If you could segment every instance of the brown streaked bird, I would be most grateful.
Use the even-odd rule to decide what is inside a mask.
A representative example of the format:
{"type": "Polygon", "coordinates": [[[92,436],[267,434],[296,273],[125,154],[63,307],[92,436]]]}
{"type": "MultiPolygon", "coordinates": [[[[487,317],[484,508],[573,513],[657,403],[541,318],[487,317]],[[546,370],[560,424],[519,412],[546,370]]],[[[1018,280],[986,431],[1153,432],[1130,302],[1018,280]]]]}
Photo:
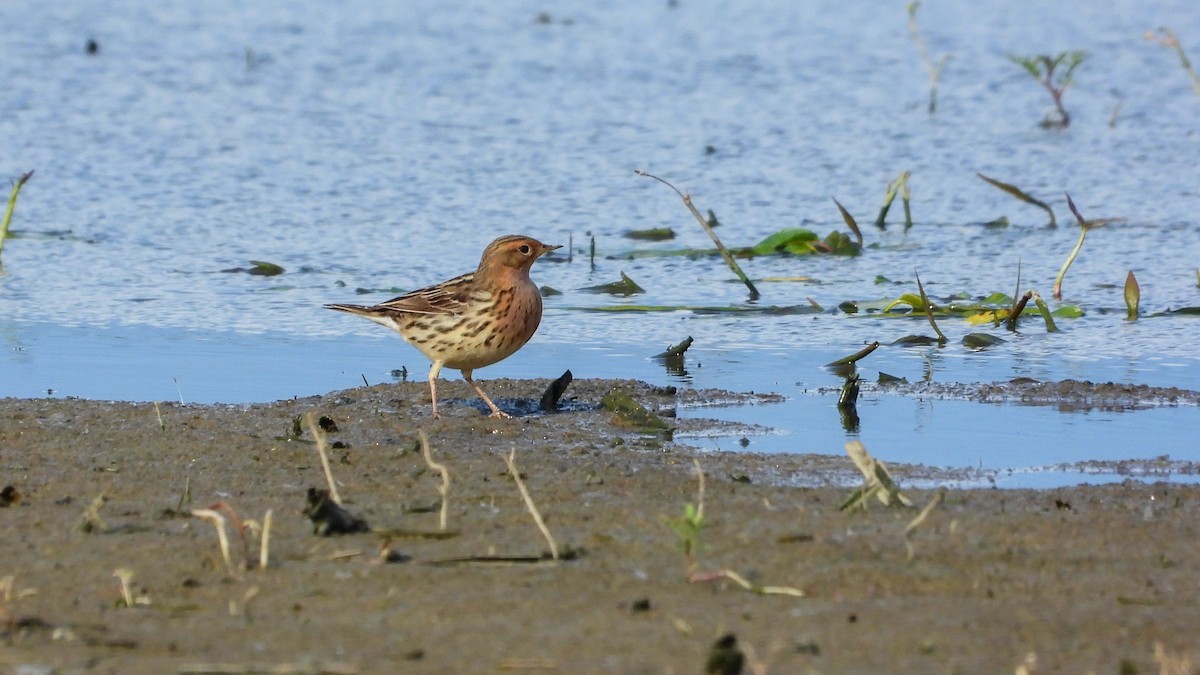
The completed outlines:
{"type": "Polygon", "coordinates": [[[530,268],[539,257],[561,246],[544,244],[528,236],[506,235],[495,240],[484,250],[477,270],[435,285],[410,292],[374,306],[327,304],[326,308],[356,314],[394,330],[433,362],[429,374],[433,418],[439,418],[436,381],[443,366],[460,370],[465,380],[491,409],[491,417],[506,418],[511,416],[499,409],[472,378],[473,371],[500,361],[512,355],[532,337],[539,325],[542,313],[540,291],[530,277],[530,268]]]}

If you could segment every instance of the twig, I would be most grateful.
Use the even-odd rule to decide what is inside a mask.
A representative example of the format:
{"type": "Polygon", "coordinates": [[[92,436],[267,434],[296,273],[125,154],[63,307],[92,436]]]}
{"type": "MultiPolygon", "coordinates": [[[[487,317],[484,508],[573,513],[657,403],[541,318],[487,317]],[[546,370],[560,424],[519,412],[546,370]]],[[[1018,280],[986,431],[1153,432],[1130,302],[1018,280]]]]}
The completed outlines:
{"type": "Polygon", "coordinates": [[[636,175],[651,178],[669,187],[681,197],[685,205],[708,234],[726,263],[739,279],[746,285],[750,292],[750,299],[755,300],[759,298],[760,294],[752,282],[742,270],[732,255],[718,237],[709,223],[692,204],[690,195],[679,191],[675,186],[663,179],[639,169],[634,171],[636,175]]]}
{"type": "Polygon", "coordinates": [[[321,462],[325,477],[329,486],[329,494],[334,503],[338,505],[342,504],[332,473],[329,462],[327,452],[326,436],[323,430],[315,423],[315,411],[310,411],[305,415],[305,419],[311,433],[316,441],[317,449],[321,462]]]}
{"type": "Polygon", "coordinates": [[[446,466],[433,461],[429,442],[424,430],[418,430],[424,460],[430,469],[439,472],[441,479],[441,483],[438,489],[441,496],[441,503],[439,521],[439,529],[444,531],[447,527],[448,511],[448,498],[450,487],[450,476],[446,466]]]}
{"type": "Polygon", "coordinates": [[[217,511],[212,509],[195,509],[190,512],[195,517],[207,520],[213,523],[216,530],[223,559],[229,572],[236,573],[231,557],[229,543],[225,525],[226,523],[224,516],[217,511]]]}
{"type": "Polygon", "coordinates": [[[125,608],[133,608],[134,604],[134,600],[130,589],[129,584],[133,577],[133,571],[127,568],[119,568],[113,571],[113,576],[119,579],[122,596],[125,608]]]}
{"type": "Polygon", "coordinates": [[[528,510],[532,516],[538,528],[548,543],[553,560],[559,560],[558,548],[541,515],[533,501],[525,485],[515,464],[515,446],[505,460],[510,473],[518,487],[528,510]]]}
{"type": "Polygon", "coordinates": [[[778,586],[760,586],[753,584],[733,570],[723,569],[707,572],[696,572],[689,575],[688,581],[693,583],[713,581],[719,579],[729,579],[745,589],[761,595],[785,595],[795,597],[805,597],[803,591],[792,587],[778,586]]]}

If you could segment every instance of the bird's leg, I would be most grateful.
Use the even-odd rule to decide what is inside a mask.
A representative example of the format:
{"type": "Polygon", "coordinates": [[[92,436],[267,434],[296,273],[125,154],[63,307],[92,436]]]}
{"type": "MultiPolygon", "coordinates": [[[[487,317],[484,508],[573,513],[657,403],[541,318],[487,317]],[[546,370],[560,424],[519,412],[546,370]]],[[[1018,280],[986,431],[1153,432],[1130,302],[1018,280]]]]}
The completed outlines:
{"type": "Polygon", "coordinates": [[[504,412],[499,409],[484,392],[478,384],[474,382],[471,376],[473,372],[471,369],[463,369],[461,372],[465,380],[485,402],[492,411],[490,416],[494,418],[511,418],[511,415],[504,412]]]}
{"type": "Polygon", "coordinates": [[[437,408],[437,401],[436,382],[443,364],[442,361],[435,360],[432,364],[429,373],[428,379],[431,391],[432,411],[432,417],[435,419],[441,418],[437,408]]]}

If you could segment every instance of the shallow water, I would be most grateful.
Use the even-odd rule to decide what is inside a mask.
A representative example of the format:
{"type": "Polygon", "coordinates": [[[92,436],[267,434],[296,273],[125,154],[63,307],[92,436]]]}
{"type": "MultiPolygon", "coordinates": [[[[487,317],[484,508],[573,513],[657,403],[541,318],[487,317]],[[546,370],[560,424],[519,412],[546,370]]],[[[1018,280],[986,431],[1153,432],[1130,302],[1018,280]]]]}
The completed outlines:
{"type": "MultiPolygon", "coordinates": [[[[38,171],[21,194],[0,280],[0,395],[237,402],[274,399],[386,381],[401,365],[421,379],[428,363],[377,325],[321,310],[322,302],[371,302],[469,270],[488,240],[520,231],[575,248],[570,262],[541,261],[534,279],[557,289],[534,343],[481,377],[614,377],[786,394],[786,404],[722,410],[720,416],[784,431],[751,438],[751,451],[840,453],[845,438],[830,396],[810,393],[841,381],[821,366],[868,343],[931,331],[922,320],[872,318],[835,312],[843,300],[872,301],[914,291],[917,272],[931,295],[1012,293],[1019,262],[1023,284],[1048,298],[1057,268],[1078,237],[1062,193],[1070,192],[1086,218],[1126,217],[1092,232],[1065,282],[1065,301],[1087,312],[1050,335],[1032,318],[1014,335],[948,318],[939,324],[952,340],[946,348],[880,348],[860,371],[947,382],[1072,378],[1200,388],[1197,317],[1149,315],[1199,303],[1200,227],[1195,218],[1200,150],[1200,104],[1173,52],[1142,40],[1144,30],[1170,25],[1188,45],[1200,45],[1200,7],[1191,1],[1121,2],[1099,9],[1083,2],[922,3],[918,20],[933,54],[952,54],[941,80],[938,114],[926,114],[927,81],[899,6],[767,2],[753,8],[697,3],[615,3],[554,8],[545,23],[538,3],[468,4],[209,3],[201,6],[4,3],[0,21],[22,27],[0,45],[5,174],[38,171]],[[632,169],[668,178],[721,218],[720,236],[731,246],[751,245],[782,228],[845,229],[829,197],[836,196],[862,223],[868,247],[861,257],[760,257],[741,263],[762,290],[760,308],[820,304],[826,312],[810,315],[594,312],[618,304],[747,308],[746,292],[716,257],[623,257],[631,251],[711,246],[674,193],[632,169]],[[1060,133],[1038,128],[1050,98],[1004,54],[1089,49],[1066,98],[1074,124],[1060,133]],[[871,226],[888,181],[910,169],[914,228],[905,234],[897,201],[885,232],[871,226]],[[975,171],[1013,182],[1053,205],[1061,227],[1046,229],[1044,213],[981,182],[975,171]],[[669,374],[649,357],[690,334],[685,377],[669,374]],[[586,293],[581,288],[617,279],[623,271],[648,290],[629,299],[586,293]],[[1125,322],[1121,286],[1132,269],[1142,287],[1142,320],[1125,322]],[[677,240],[648,246],[621,237],[624,230],[672,226],[677,240]],[[963,333],[999,333],[1009,342],[978,353],[960,346],[963,333]],[[222,270],[248,267],[251,259],[279,263],[287,273],[266,278],[222,270]],[[1005,214],[1009,228],[982,227],[1005,214]]],[[[1020,471],[1091,459],[1158,457],[1199,460],[1193,408],[1117,413],[1068,413],[1006,405],[882,398],[860,405],[866,446],[885,460],[1020,471]],[[985,439],[1014,427],[1028,432],[1017,455],[985,439]]],[[[1105,480],[1105,476],[1040,472],[1039,483],[1105,480]]]]}

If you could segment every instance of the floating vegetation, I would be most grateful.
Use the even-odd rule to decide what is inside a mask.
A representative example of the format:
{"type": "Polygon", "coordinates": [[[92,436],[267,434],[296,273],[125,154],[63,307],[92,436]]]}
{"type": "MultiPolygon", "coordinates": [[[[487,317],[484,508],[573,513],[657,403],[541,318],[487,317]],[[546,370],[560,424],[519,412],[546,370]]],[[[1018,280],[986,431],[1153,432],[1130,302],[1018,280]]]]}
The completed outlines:
{"type": "MultiPolygon", "coordinates": [[[[699,212],[692,203],[690,195],[681,192],[670,183],[658,177],[639,170],[634,170],[637,175],[651,178],[668,186],[680,196],[686,206],[713,241],[726,263],[739,279],[746,285],[750,292],[750,299],[755,301],[760,295],[752,282],[742,270],[728,250],[717,236],[712,226],[699,212]]],[[[710,210],[713,221],[717,220],[710,210]]]]}
{"type": "Polygon", "coordinates": [[[33,176],[34,170],[21,175],[14,184],[3,219],[0,223],[0,252],[2,252],[4,243],[8,236],[10,224],[19,192],[22,186],[33,176]]]}
{"type": "Polygon", "coordinates": [[[1004,343],[1007,341],[1002,338],[990,334],[982,333],[970,333],[963,336],[962,341],[963,345],[969,348],[978,350],[1004,343]]]}
{"type": "Polygon", "coordinates": [[[626,297],[637,294],[643,293],[644,289],[641,287],[622,271],[620,280],[603,284],[587,287],[581,290],[596,293],[604,293],[626,297]]]}
{"type": "Polygon", "coordinates": [[[1130,270],[1127,276],[1123,294],[1127,309],[1127,320],[1132,321],[1137,320],[1140,301],[1140,287],[1132,270],[1130,270]]]}
{"type": "Polygon", "coordinates": [[[687,372],[685,368],[685,354],[687,350],[693,343],[693,338],[689,336],[677,344],[669,346],[665,351],[652,357],[657,361],[665,365],[666,369],[670,374],[682,377],[686,376],[687,372]]]}
{"type": "Polygon", "coordinates": [[[1058,117],[1054,119],[1048,116],[1039,124],[1045,128],[1066,128],[1070,123],[1070,116],[1062,103],[1063,95],[1072,82],[1073,71],[1087,58],[1087,51],[1063,51],[1053,57],[1047,55],[1027,56],[1009,55],[1009,59],[1022,67],[1047,90],[1052,98],[1058,117]]]}
{"type": "MultiPolygon", "coordinates": [[[[988,183],[1020,200],[1034,205],[1046,211],[1050,219],[1047,227],[1056,227],[1056,218],[1053,209],[1046,203],[1033,197],[1016,186],[990,177],[978,172],[975,174],[981,179],[988,183]]],[[[1008,222],[1007,218],[1003,218],[1003,226],[1007,226],[1008,222]]],[[[993,224],[996,220],[991,223],[986,226],[998,226],[993,224]]]]}
{"type": "Polygon", "coordinates": [[[564,308],[578,311],[595,312],[640,313],[672,312],[685,311],[703,315],[732,314],[757,314],[777,316],[818,314],[824,311],[822,306],[811,303],[807,305],[777,306],[712,306],[690,305],[620,305],[587,307],[581,306],[564,308]]]}
{"type": "MultiPolygon", "coordinates": [[[[229,268],[221,270],[222,273],[245,273],[257,276],[276,276],[282,274],[286,271],[283,267],[274,263],[264,261],[250,260],[251,267],[247,268],[239,267],[229,268]]],[[[374,292],[370,290],[358,289],[359,294],[374,292]]]]}
{"type": "Polygon", "coordinates": [[[662,241],[674,239],[677,235],[672,228],[650,228],[649,229],[633,230],[627,231],[622,235],[630,239],[646,241],[662,241]]]}
{"type": "Polygon", "coordinates": [[[917,19],[917,11],[920,5],[919,0],[907,4],[909,31],[925,66],[930,82],[930,93],[928,111],[931,115],[936,113],[938,80],[950,55],[943,55],[935,63],[919,30],[917,19]]]}
{"type": "Polygon", "coordinates": [[[1176,34],[1169,28],[1158,29],[1163,34],[1151,31],[1145,34],[1146,39],[1157,43],[1174,50],[1178,56],[1182,67],[1189,76],[1191,80],[1193,91],[1200,96],[1200,76],[1192,66],[1176,34]]]}
{"type": "Polygon", "coordinates": [[[907,183],[911,175],[911,171],[904,171],[894,180],[889,182],[886,190],[883,204],[876,219],[875,224],[880,229],[886,229],[886,217],[897,194],[901,195],[905,216],[905,230],[911,229],[912,223],[910,204],[910,194],[907,183]]]}
{"type": "MultiPolygon", "coordinates": [[[[873,301],[847,301],[838,306],[848,313],[864,312],[866,316],[897,317],[914,317],[925,314],[927,309],[935,317],[959,317],[974,325],[990,323],[996,325],[1008,319],[1016,305],[1008,294],[997,292],[972,302],[964,302],[962,296],[957,296],[940,303],[928,303],[917,294],[907,293],[893,299],[884,299],[873,301]]],[[[1024,308],[1021,313],[1037,313],[1044,317],[1077,318],[1083,316],[1083,310],[1077,305],[1062,305],[1051,312],[1036,291],[1030,291],[1030,297],[1038,305],[1034,308],[1024,308]]]]}
{"type": "MultiPolygon", "coordinates": [[[[832,231],[822,239],[817,233],[804,228],[785,228],[770,235],[755,245],[724,250],[735,258],[748,258],[767,255],[797,255],[826,254],[850,256],[860,255],[862,248],[861,244],[844,232],[832,231]]],[[[695,258],[721,254],[722,250],[689,248],[668,250],[635,250],[612,258],[633,260],[643,258],[672,257],[686,257],[695,258]]],[[[861,233],[856,233],[856,238],[861,239],[861,233]]]]}

